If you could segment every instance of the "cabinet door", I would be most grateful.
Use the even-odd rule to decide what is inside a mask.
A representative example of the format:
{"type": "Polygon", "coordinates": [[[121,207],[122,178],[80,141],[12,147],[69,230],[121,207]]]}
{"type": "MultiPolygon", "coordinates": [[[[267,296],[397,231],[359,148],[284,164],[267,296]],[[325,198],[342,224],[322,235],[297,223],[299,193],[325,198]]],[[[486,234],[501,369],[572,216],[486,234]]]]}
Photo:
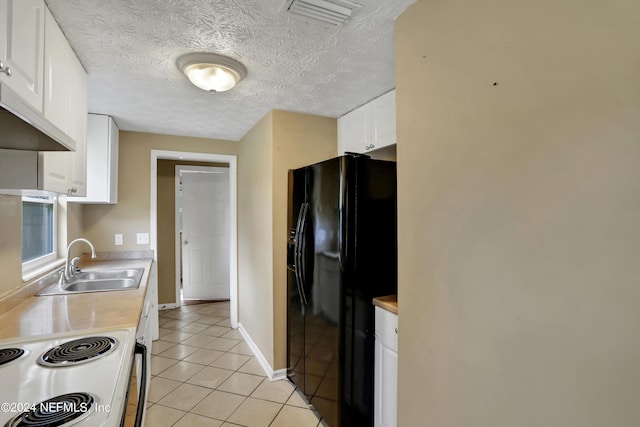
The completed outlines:
{"type": "Polygon", "coordinates": [[[105,115],[87,114],[86,153],[86,197],[70,197],[68,201],[80,203],[117,203],[118,143],[118,129],[111,117],[105,115]]]}
{"type": "Polygon", "coordinates": [[[374,386],[374,427],[397,427],[397,366],[398,362],[397,349],[397,315],[384,310],[379,307],[375,307],[375,363],[374,386]]]}
{"type": "Polygon", "coordinates": [[[39,152],[39,167],[41,171],[39,174],[40,183],[38,188],[60,194],[68,194],[70,187],[70,179],[72,171],[73,152],[39,152]]]}
{"type": "Polygon", "coordinates": [[[338,123],[338,132],[339,156],[347,152],[353,152],[362,153],[366,151],[366,146],[370,144],[371,135],[370,128],[370,113],[369,106],[365,105],[339,118],[338,123]]]}
{"type": "Polygon", "coordinates": [[[110,117],[109,120],[109,131],[108,135],[109,141],[108,151],[109,161],[109,168],[107,177],[105,177],[107,187],[108,203],[117,203],[118,196],[119,148],[119,130],[114,120],[110,117]]]}
{"type": "Polygon", "coordinates": [[[70,79],[69,109],[70,113],[69,128],[69,135],[77,144],[86,142],[87,136],[88,105],[87,82],[87,75],[82,65],[71,49],[70,65],[69,63],[71,80],[70,79]]]}
{"type": "Polygon", "coordinates": [[[45,30],[46,35],[45,58],[45,76],[44,115],[46,119],[64,133],[69,135],[70,125],[70,114],[71,62],[71,57],[73,53],[61,30],[50,12],[46,9],[45,30]]]}
{"type": "Polygon", "coordinates": [[[376,375],[375,400],[376,404],[374,418],[374,427],[397,427],[397,367],[398,361],[397,352],[378,341],[376,343],[376,375]]]}
{"type": "Polygon", "coordinates": [[[43,113],[43,79],[45,8],[44,0],[0,0],[0,60],[4,66],[10,69],[10,76],[5,73],[0,73],[0,84],[10,88],[21,98],[23,102],[39,113],[43,113]]]}
{"type": "Polygon", "coordinates": [[[87,102],[87,78],[86,73],[80,62],[71,51],[70,65],[71,69],[70,113],[69,134],[76,144],[76,150],[73,154],[73,160],[71,186],[73,195],[82,197],[87,195],[87,102]]]}
{"type": "Polygon", "coordinates": [[[371,102],[372,128],[372,140],[367,151],[384,147],[396,143],[396,91],[393,90],[371,102]]]}
{"type": "Polygon", "coordinates": [[[51,13],[47,9],[45,24],[46,37],[44,117],[59,130],[66,135],[72,146],[74,152],[51,152],[41,153],[42,189],[68,195],[86,196],[86,131],[87,109],[87,78],[85,72],[51,13]]]}

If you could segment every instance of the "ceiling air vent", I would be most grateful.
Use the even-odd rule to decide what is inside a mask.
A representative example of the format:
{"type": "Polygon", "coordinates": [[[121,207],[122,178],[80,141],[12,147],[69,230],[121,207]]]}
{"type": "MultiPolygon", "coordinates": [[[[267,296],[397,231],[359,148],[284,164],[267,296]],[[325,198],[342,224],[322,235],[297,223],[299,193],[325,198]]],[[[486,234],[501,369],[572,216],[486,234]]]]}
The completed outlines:
{"type": "Polygon", "coordinates": [[[325,26],[334,27],[338,27],[343,25],[351,19],[355,13],[362,6],[345,0],[287,0],[282,10],[285,14],[306,20],[317,21],[325,26]]]}

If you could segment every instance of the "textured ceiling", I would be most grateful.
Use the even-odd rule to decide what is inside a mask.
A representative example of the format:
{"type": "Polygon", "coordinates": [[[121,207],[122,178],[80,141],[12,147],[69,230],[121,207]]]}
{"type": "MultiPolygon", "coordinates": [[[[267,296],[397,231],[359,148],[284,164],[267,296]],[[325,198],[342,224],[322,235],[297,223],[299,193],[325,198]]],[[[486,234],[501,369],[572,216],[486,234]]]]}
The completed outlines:
{"type": "Polygon", "coordinates": [[[279,13],[285,0],[45,0],[87,71],[89,78],[89,112],[113,115],[120,129],[155,133],[239,140],[270,110],[277,109],[337,117],[394,88],[393,22],[395,18],[415,0],[354,0],[363,6],[347,25],[338,29],[330,29],[287,17],[279,13]],[[210,51],[230,56],[242,62],[248,69],[248,76],[232,90],[224,93],[207,93],[191,85],[175,66],[176,57],[191,51],[210,51]]]}

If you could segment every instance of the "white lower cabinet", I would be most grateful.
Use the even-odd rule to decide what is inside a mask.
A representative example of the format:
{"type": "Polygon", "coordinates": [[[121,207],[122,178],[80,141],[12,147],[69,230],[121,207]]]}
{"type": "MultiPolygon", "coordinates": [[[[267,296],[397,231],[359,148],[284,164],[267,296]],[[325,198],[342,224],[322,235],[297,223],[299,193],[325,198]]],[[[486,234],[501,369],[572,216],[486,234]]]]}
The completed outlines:
{"type": "MultiPolygon", "coordinates": [[[[143,308],[136,335],[136,341],[146,347],[146,357],[144,362],[141,355],[136,355],[136,379],[142,378],[142,366],[143,362],[147,366],[146,379],[144,383],[140,382],[137,383],[137,398],[140,399],[143,387],[145,391],[145,401],[148,400],[151,372],[151,361],[152,345],[154,337],[157,338],[158,331],[157,288],[157,269],[156,264],[154,261],[151,266],[143,308]]],[[[145,415],[143,412],[142,425],[144,425],[144,419],[145,415]]]]}
{"type": "Polygon", "coordinates": [[[397,369],[398,365],[397,344],[397,335],[398,315],[376,306],[375,311],[375,368],[374,391],[374,427],[397,427],[397,369]]]}

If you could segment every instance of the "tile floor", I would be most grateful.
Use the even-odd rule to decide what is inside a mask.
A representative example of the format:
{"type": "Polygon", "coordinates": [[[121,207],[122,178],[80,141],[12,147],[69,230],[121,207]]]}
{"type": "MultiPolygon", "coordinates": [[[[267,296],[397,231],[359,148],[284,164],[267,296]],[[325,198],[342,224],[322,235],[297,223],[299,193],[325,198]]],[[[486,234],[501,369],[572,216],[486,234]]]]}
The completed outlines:
{"type": "Polygon", "coordinates": [[[224,426],[269,427],[314,427],[324,425],[288,380],[270,382],[250,349],[238,331],[230,328],[228,301],[183,306],[179,309],[160,311],[160,339],[152,344],[151,377],[145,425],[154,427],[173,426],[179,427],[224,426]]]}

